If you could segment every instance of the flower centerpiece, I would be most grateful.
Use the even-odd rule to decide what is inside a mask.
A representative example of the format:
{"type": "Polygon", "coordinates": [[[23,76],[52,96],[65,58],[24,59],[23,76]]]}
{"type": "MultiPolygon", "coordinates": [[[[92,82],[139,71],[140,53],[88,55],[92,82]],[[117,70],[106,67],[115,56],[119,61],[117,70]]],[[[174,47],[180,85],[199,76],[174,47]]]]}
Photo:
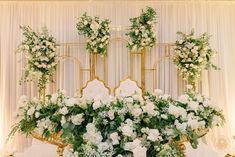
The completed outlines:
{"type": "Polygon", "coordinates": [[[12,133],[18,130],[26,134],[36,132],[46,138],[53,134],[59,134],[62,140],[70,146],[66,154],[69,157],[125,157],[129,156],[138,157],[147,157],[156,156],[163,157],[167,156],[169,157],[184,156],[184,152],[179,147],[179,142],[186,139],[190,142],[193,148],[197,147],[197,140],[201,136],[200,132],[215,126],[221,125],[224,119],[223,114],[218,110],[210,105],[210,101],[200,95],[196,95],[191,93],[187,93],[181,96],[176,100],[164,94],[159,90],[151,94],[147,92],[144,97],[135,94],[131,96],[113,97],[104,98],[96,97],[90,100],[87,100],[81,97],[68,98],[62,91],[48,96],[44,105],[38,100],[30,100],[26,97],[22,97],[19,102],[19,121],[12,133]]]}
{"type": "Polygon", "coordinates": [[[91,53],[100,54],[101,56],[105,56],[107,53],[107,49],[110,37],[110,30],[109,28],[110,20],[106,19],[105,20],[101,20],[99,17],[95,17],[93,18],[87,15],[87,12],[80,17],[78,22],[76,26],[79,34],[81,34],[88,38],[87,40],[86,49],[91,53]]]}
{"type": "Polygon", "coordinates": [[[36,32],[32,30],[33,29],[28,26],[21,26],[23,27],[19,27],[23,30],[24,39],[19,46],[17,50],[19,52],[21,52],[25,54],[26,60],[26,65],[24,71],[24,76],[22,77],[22,81],[31,81],[35,79],[38,79],[38,85],[39,93],[42,94],[44,89],[46,88],[46,84],[49,80],[49,77],[53,75],[55,72],[57,63],[56,46],[55,38],[50,35],[46,27],[42,28],[42,32],[36,32]]]}
{"type": "Polygon", "coordinates": [[[187,80],[190,84],[195,86],[195,84],[197,80],[200,76],[200,74],[202,70],[211,68],[218,69],[212,62],[211,59],[216,53],[216,51],[212,49],[211,48],[209,42],[209,37],[207,33],[204,33],[198,37],[196,37],[194,32],[192,29],[192,32],[188,35],[181,32],[178,32],[179,36],[180,34],[181,39],[176,41],[174,50],[175,52],[173,56],[173,61],[176,65],[180,73],[183,77],[183,79],[187,80]]]}
{"type": "Polygon", "coordinates": [[[129,36],[129,41],[127,46],[130,50],[134,51],[141,50],[147,47],[152,47],[155,45],[156,39],[156,35],[154,30],[154,26],[156,22],[156,13],[154,9],[150,7],[147,7],[147,9],[142,11],[141,15],[138,17],[132,18],[130,19],[131,25],[129,32],[127,34],[128,38],[129,36]]]}

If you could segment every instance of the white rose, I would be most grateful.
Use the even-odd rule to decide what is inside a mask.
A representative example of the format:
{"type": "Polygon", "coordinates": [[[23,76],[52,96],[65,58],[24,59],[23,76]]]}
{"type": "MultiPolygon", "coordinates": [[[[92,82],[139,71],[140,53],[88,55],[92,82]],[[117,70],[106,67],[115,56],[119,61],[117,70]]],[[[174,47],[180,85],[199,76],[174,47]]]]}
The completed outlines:
{"type": "Polygon", "coordinates": [[[180,115],[181,116],[184,118],[186,117],[187,113],[185,109],[179,106],[177,106],[170,104],[169,108],[168,109],[169,114],[174,115],[177,119],[180,115]]]}
{"type": "Polygon", "coordinates": [[[64,107],[60,109],[59,112],[60,114],[65,115],[69,112],[68,111],[67,107],[64,107]]]}
{"type": "Polygon", "coordinates": [[[24,95],[22,96],[21,96],[18,102],[18,108],[22,107],[26,105],[28,101],[28,97],[24,95]]]}
{"type": "Polygon", "coordinates": [[[51,95],[51,101],[52,103],[56,103],[58,98],[58,93],[55,93],[51,95]]]}
{"type": "Polygon", "coordinates": [[[186,132],[187,124],[185,123],[180,123],[177,119],[174,124],[178,130],[179,130],[184,133],[186,132]]]}
{"type": "Polygon", "coordinates": [[[111,121],[112,120],[115,118],[114,113],[114,111],[110,110],[108,111],[108,115],[111,121]]]}
{"type": "Polygon", "coordinates": [[[137,108],[135,107],[132,112],[132,113],[134,116],[135,117],[139,117],[141,115],[142,111],[140,108],[137,108]]]}
{"type": "Polygon", "coordinates": [[[28,111],[27,110],[27,115],[31,116],[32,115],[33,115],[35,111],[35,107],[30,107],[28,111]]]}
{"type": "Polygon", "coordinates": [[[41,113],[37,112],[35,114],[35,118],[39,118],[40,114],[41,113]]]}
{"type": "Polygon", "coordinates": [[[131,151],[135,149],[136,148],[141,146],[141,141],[139,139],[135,139],[133,142],[129,142],[125,143],[124,148],[124,150],[128,150],[131,151]]]}
{"type": "Polygon", "coordinates": [[[215,116],[213,116],[212,122],[212,126],[217,126],[222,123],[222,121],[221,117],[217,116],[216,114],[215,116]]]}
{"type": "Polygon", "coordinates": [[[188,104],[190,108],[194,110],[194,111],[198,110],[199,106],[199,103],[194,101],[190,101],[188,104]]]}
{"type": "Polygon", "coordinates": [[[158,97],[158,95],[163,95],[163,91],[160,89],[155,89],[154,91],[154,95],[155,93],[158,97]]]}
{"type": "Polygon", "coordinates": [[[87,109],[87,103],[85,102],[80,102],[78,105],[83,109],[87,109]]]}
{"type": "Polygon", "coordinates": [[[123,135],[131,137],[133,135],[133,131],[132,127],[126,124],[125,125],[121,127],[121,132],[122,130],[123,135]]]}
{"type": "Polygon", "coordinates": [[[115,145],[119,144],[120,137],[119,136],[117,132],[113,132],[115,133],[110,134],[110,139],[112,140],[112,144],[115,145]]]}
{"type": "Polygon", "coordinates": [[[147,139],[150,140],[154,142],[158,140],[161,140],[162,139],[158,130],[156,129],[149,129],[148,135],[147,139]]]}
{"type": "Polygon", "coordinates": [[[70,106],[70,107],[75,105],[76,103],[77,105],[77,99],[75,98],[70,98],[65,101],[66,106],[70,106]]]}
{"type": "Polygon", "coordinates": [[[188,103],[189,99],[189,96],[185,94],[183,95],[182,95],[178,98],[178,102],[179,100],[180,102],[185,104],[188,103]]]}
{"type": "Polygon", "coordinates": [[[148,150],[144,147],[138,146],[140,147],[136,147],[136,148],[132,150],[133,154],[133,157],[146,157],[147,156],[146,151],[148,150]]]}
{"type": "Polygon", "coordinates": [[[94,102],[93,105],[93,109],[95,110],[102,106],[102,104],[100,100],[98,100],[94,102]]]}
{"type": "Polygon", "coordinates": [[[155,107],[154,103],[150,102],[149,102],[144,106],[142,106],[143,112],[148,113],[150,115],[155,116],[157,112],[155,111],[155,107]]]}
{"type": "Polygon", "coordinates": [[[200,129],[198,128],[203,128],[205,126],[205,122],[203,121],[199,121],[196,119],[189,119],[187,123],[192,129],[193,130],[200,129]]]}
{"type": "Polygon", "coordinates": [[[62,126],[63,125],[66,123],[66,119],[63,115],[60,122],[62,126]]]}
{"type": "Polygon", "coordinates": [[[73,124],[78,125],[80,125],[84,120],[83,115],[85,114],[79,114],[71,116],[71,120],[73,124]]]}

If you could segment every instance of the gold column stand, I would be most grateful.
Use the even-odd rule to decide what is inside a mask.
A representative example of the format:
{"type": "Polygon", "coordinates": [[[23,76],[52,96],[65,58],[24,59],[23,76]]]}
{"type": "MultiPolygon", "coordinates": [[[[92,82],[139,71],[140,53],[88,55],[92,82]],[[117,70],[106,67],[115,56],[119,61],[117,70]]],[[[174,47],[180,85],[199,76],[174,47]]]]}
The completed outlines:
{"type": "Polygon", "coordinates": [[[141,85],[142,91],[144,94],[145,90],[145,57],[146,49],[145,48],[141,50],[141,85]]]}

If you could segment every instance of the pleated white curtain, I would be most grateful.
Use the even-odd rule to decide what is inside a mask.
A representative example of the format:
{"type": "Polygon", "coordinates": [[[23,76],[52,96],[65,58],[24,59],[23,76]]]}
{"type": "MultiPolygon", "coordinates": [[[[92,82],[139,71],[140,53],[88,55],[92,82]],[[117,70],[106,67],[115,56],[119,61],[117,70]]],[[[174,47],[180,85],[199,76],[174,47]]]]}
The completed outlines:
{"type": "MultiPolygon", "coordinates": [[[[178,1],[111,1],[105,0],[99,1],[93,0],[91,1],[28,2],[6,2],[0,2],[0,99],[0,148],[1,152],[21,151],[25,148],[30,145],[30,141],[19,135],[6,145],[5,141],[9,132],[11,126],[15,121],[13,114],[16,110],[17,99],[23,94],[33,97],[36,96],[35,85],[31,84],[19,86],[18,82],[22,74],[23,64],[23,58],[21,54],[16,54],[15,50],[22,38],[22,33],[19,29],[19,25],[29,25],[38,31],[43,26],[47,26],[49,30],[57,39],[58,43],[73,42],[83,41],[85,39],[78,36],[75,28],[77,20],[77,17],[81,16],[84,12],[104,18],[110,18],[112,26],[125,26],[129,25],[129,18],[139,15],[141,8],[148,6],[153,6],[158,12],[157,39],[159,43],[173,43],[177,38],[176,31],[182,31],[188,33],[193,27],[198,35],[207,32],[212,35],[211,42],[213,47],[219,52],[215,62],[222,69],[219,71],[210,71],[203,75],[203,93],[211,97],[215,105],[223,109],[226,116],[226,123],[224,128],[214,129],[206,138],[206,142],[212,146],[218,148],[231,152],[235,151],[232,146],[233,141],[232,136],[235,135],[235,116],[233,112],[235,108],[235,92],[232,90],[235,89],[235,43],[235,2],[229,1],[208,1],[204,0],[178,1]]],[[[122,67],[128,64],[125,57],[126,47],[122,44],[112,44],[109,49],[112,50],[109,54],[108,64],[109,66],[107,79],[109,86],[114,87],[121,78],[128,74],[128,70],[122,67]]],[[[170,85],[176,83],[174,75],[160,75],[158,79],[162,79],[159,86],[169,93],[174,94],[174,86],[170,85]]],[[[72,74],[71,77],[60,76],[60,87],[69,82],[67,79],[74,79],[72,74]]],[[[125,33],[123,32],[112,31],[112,37],[123,37],[125,33]]],[[[61,73],[68,74],[71,67],[61,68],[61,73]]],[[[164,68],[165,73],[172,73],[172,68],[164,68]]],[[[74,87],[71,83],[67,87],[74,87]]]]}

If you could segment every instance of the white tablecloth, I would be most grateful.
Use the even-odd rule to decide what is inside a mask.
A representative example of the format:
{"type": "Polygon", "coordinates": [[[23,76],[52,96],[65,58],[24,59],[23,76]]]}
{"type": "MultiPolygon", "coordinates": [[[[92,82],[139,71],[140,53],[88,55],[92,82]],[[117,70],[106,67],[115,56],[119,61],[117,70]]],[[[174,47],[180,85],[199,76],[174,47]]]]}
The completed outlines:
{"type": "MultiPolygon", "coordinates": [[[[19,153],[15,154],[15,157],[56,157],[56,147],[52,145],[43,143],[37,140],[33,140],[33,145],[23,153],[19,153]]],[[[199,144],[198,149],[194,150],[196,149],[191,148],[190,144],[186,144],[186,157],[223,157],[226,155],[213,149],[209,146],[200,141],[199,140],[199,144]]]]}

